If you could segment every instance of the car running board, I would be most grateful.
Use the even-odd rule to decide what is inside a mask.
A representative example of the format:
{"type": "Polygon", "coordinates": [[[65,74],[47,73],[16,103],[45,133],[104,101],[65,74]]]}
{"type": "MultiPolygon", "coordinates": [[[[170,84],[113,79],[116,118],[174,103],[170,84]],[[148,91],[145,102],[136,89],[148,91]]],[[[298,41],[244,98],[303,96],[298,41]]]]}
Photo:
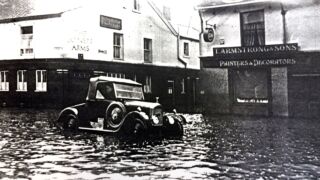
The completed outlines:
{"type": "Polygon", "coordinates": [[[82,127],[77,128],[80,130],[91,131],[97,132],[108,133],[114,133],[118,131],[116,130],[110,130],[102,129],[94,128],[82,127]]]}

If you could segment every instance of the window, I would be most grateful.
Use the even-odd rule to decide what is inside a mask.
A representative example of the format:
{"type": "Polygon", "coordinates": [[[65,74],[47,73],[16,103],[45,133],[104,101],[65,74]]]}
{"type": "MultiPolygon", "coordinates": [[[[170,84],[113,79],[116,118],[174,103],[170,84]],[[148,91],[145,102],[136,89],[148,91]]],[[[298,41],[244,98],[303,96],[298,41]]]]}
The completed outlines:
{"type": "Polygon", "coordinates": [[[268,72],[263,70],[257,69],[250,69],[246,70],[235,70],[234,75],[234,94],[235,100],[237,103],[262,104],[267,104],[268,102],[268,72]]]}
{"type": "Polygon", "coordinates": [[[26,70],[18,70],[17,73],[17,91],[27,91],[27,87],[26,74],[26,70]]]}
{"type": "Polygon", "coordinates": [[[263,9],[258,11],[246,12],[241,14],[241,21],[242,41],[242,45],[245,46],[256,46],[265,45],[265,32],[264,17],[264,13],[263,9]]]}
{"type": "Polygon", "coordinates": [[[170,7],[164,6],[163,9],[163,14],[164,16],[167,20],[171,20],[171,12],[170,7]]]}
{"type": "Polygon", "coordinates": [[[140,11],[140,4],[139,0],[133,0],[133,10],[136,11],[140,11]]]}
{"type": "Polygon", "coordinates": [[[21,43],[20,54],[21,56],[28,55],[32,55],[34,53],[33,48],[33,26],[23,26],[25,27],[21,27],[21,43]]]}
{"type": "Polygon", "coordinates": [[[36,91],[41,92],[46,92],[47,90],[47,71],[45,70],[36,70],[36,91]]]}
{"type": "Polygon", "coordinates": [[[150,39],[144,38],[144,62],[149,63],[153,62],[152,61],[152,40],[150,39]]]}
{"type": "Polygon", "coordinates": [[[0,71],[0,91],[9,91],[9,83],[7,79],[8,77],[8,71],[0,71]]]}
{"type": "Polygon", "coordinates": [[[181,81],[181,94],[185,94],[185,80],[184,77],[181,81]]]}
{"type": "Polygon", "coordinates": [[[172,95],[174,92],[174,81],[172,80],[168,80],[167,82],[168,88],[168,92],[167,90],[168,95],[172,95]]]}
{"type": "Polygon", "coordinates": [[[114,51],[113,55],[115,59],[123,59],[123,35],[121,34],[116,34],[115,32],[114,37],[113,43],[114,47],[114,51]]]}
{"type": "Polygon", "coordinates": [[[185,42],[184,43],[184,47],[183,45],[184,49],[184,56],[189,56],[189,43],[185,42]]]}
{"type": "Polygon", "coordinates": [[[151,76],[146,76],[145,80],[144,91],[146,93],[152,93],[152,83],[151,76]]]}
{"type": "Polygon", "coordinates": [[[107,73],[106,76],[109,77],[119,78],[123,78],[124,79],[125,78],[125,74],[123,73],[107,73]]]}

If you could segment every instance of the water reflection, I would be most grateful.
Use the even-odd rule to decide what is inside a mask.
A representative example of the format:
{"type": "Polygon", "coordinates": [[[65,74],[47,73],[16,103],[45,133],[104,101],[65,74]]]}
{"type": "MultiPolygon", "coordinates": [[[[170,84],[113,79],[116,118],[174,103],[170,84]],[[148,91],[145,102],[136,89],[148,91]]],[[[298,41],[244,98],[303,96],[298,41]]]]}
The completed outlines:
{"type": "Polygon", "coordinates": [[[317,151],[320,146],[318,139],[320,125],[318,121],[307,120],[275,119],[228,117],[210,117],[204,122],[200,116],[187,116],[189,123],[186,128],[186,134],[180,139],[169,138],[164,139],[129,140],[119,137],[78,132],[63,132],[56,128],[53,122],[57,117],[58,111],[52,110],[12,109],[1,109],[0,124],[0,177],[12,179],[122,179],[130,178],[143,179],[216,179],[235,178],[246,179],[250,178],[279,179],[287,178],[298,179],[312,179],[320,176],[319,152],[317,151]]]}

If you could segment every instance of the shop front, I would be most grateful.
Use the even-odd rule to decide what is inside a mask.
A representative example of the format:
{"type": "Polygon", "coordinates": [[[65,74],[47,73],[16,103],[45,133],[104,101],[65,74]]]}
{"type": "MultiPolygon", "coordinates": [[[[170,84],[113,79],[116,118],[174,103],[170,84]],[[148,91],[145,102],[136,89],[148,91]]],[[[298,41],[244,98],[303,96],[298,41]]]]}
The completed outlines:
{"type": "MultiPolygon", "coordinates": [[[[298,50],[298,44],[294,43],[295,44],[282,44],[261,46],[239,47],[234,47],[214,48],[212,57],[201,57],[202,68],[211,72],[224,70],[225,75],[221,83],[221,78],[212,81],[211,87],[205,88],[208,95],[219,96],[213,93],[217,91],[210,89],[212,88],[216,88],[216,84],[219,84],[218,88],[224,86],[224,94],[226,102],[222,102],[214,101],[216,104],[206,107],[214,108],[218,108],[221,104],[228,109],[226,112],[233,114],[250,115],[277,116],[288,116],[288,83],[287,70],[288,66],[292,66],[298,63],[295,57],[298,50]]],[[[215,79],[215,75],[209,77],[215,79]]],[[[208,78],[202,77],[203,80],[208,78]]],[[[206,112],[210,112],[209,108],[206,112]]]]}

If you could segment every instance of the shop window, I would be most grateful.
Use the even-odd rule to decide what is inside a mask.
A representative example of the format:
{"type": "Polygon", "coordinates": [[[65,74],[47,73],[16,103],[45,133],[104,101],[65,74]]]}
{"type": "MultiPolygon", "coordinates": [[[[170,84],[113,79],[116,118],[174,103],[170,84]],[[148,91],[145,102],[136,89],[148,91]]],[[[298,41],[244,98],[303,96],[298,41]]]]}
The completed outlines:
{"type": "Polygon", "coordinates": [[[268,103],[268,72],[265,70],[260,70],[254,69],[256,70],[236,70],[234,74],[234,95],[236,103],[262,104],[264,104],[268,103]]]}
{"type": "Polygon", "coordinates": [[[20,54],[21,56],[28,55],[32,55],[34,53],[33,46],[33,26],[23,26],[25,27],[21,27],[21,43],[20,54]]]}
{"type": "Polygon", "coordinates": [[[0,91],[9,91],[9,83],[7,77],[8,79],[8,71],[0,71],[0,91]]]}
{"type": "Polygon", "coordinates": [[[114,36],[113,44],[114,48],[113,55],[115,59],[123,59],[123,53],[124,55],[123,48],[123,36],[124,35],[120,34],[115,33],[114,36]]]}
{"type": "Polygon", "coordinates": [[[152,81],[151,76],[146,76],[145,80],[144,91],[146,93],[152,93],[152,81]]]}
{"type": "Polygon", "coordinates": [[[144,38],[144,62],[149,63],[153,62],[152,61],[152,40],[150,39],[144,38]]]}
{"type": "Polygon", "coordinates": [[[185,90],[185,80],[184,77],[181,81],[181,94],[185,94],[186,93],[185,90]]]}
{"type": "Polygon", "coordinates": [[[140,12],[140,0],[133,0],[133,10],[139,12],[140,12]]]}
{"type": "Polygon", "coordinates": [[[253,11],[249,12],[241,13],[241,21],[242,41],[242,45],[245,46],[258,46],[265,45],[265,31],[264,16],[264,12],[263,10],[259,10],[257,11],[253,11]]]}
{"type": "Polygon", "coordinates": [[[27,87],[26,74],[27,71],[25,70],[18,70],[17,73],[17,91],[27,91],[27,87]]]}
{"type": "Polygon", "coordinates": [[[36,70],[36,91],[39,92],[46,92],[47,90],[47,71],[45,70],[36,70]]]}
{"type": "Polygon", "coordinates": [[[183,45],[184,49],[184,56],[189,56],[189,43],[186,42],[185,41],[183,45]]]}

